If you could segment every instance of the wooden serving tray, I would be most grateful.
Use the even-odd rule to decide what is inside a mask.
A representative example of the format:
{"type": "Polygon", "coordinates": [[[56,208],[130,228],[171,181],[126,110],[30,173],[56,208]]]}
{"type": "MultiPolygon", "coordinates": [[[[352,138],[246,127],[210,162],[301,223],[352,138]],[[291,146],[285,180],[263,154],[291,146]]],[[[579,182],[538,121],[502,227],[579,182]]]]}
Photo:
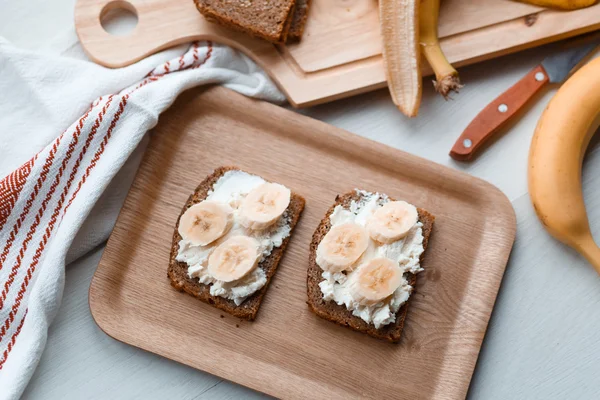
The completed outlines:
{"type": "Polygon", "coordinates": [[[298,399],[305,398],[461,398],[466,394],[515,235],[515,214],[507,198],[495,186],[466,174],[359,137],[326,124],[264,102],[255,101],[222,88],[189,90],[161,117],[91,285],[89,299],[92,315],[102,330],[114,338],[277,397],[298,399]],[[432,238],[408,313],[401,343],[394,345],[325,321],[310,312],[306,303],[306,280],[309,246],[313,232],[338,194],[357,188],[386,193],[425,208],[436,216],[432,238]],[[254,322],[241,321],[170,287],[167,272],[174,225],[184,202],[203,178],[221,165],[235,165],[285,185],[306,198],[305,209],[254,322]]]}
{"type": "MultiPolygon", "coordinates": [[[[264,68],[287,96],[292,105],[302,107],[337,99],[383,87],[386,83],[381,53],[377,0],[313,0],[303,39],[299,44],[276,46],[206,21],[196,9],[192,0],[77,0],[75,11],[75,25],[82,47],[92,60],[108,67],[125,66],[159,50],[178,44],[196,40],[212,40],[238,48],[251,57],[264,68]],[[114,8],[126,8],[138,14],[138,25],[129,36],[112,36],[103,29],[100,22],[102,15],[114,8]]],[[[450,61],[457,66],[463,66],[594,30],[600,28],[600,5],[572,12],[551,11],[510,0],[444,0],[442,4],[439,29],[442,46],[450,61]]],[[[424,62],[424,74],[431,74],[429,66],[424,62]]]]}

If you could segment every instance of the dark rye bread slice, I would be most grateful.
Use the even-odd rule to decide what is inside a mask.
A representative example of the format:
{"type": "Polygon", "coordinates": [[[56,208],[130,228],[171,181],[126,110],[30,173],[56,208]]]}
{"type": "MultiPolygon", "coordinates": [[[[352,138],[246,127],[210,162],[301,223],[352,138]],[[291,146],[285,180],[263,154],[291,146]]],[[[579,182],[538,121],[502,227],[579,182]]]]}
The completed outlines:
{"type": "MultiPolygon", "coordinates": [[[[241,169],[235,167],[228,166],[218,168],[202,182],[188,199],[176,223],[170,257],[170,261],[167,274],[172,286],[180,291],[184,291],[204,302],[214,306],[237,317],[249,320],[254,320],[259,309],[260,305],[292,234],[283,240],[282,245],[273,249],[270,255],[257,266],[265,271],[267,278],[267,283],[259,290],[250,296],[239,306],[231,300],[218,296],[210,296],[210,285],[200,284],[197,278],[190,278],[187,273],[188,265],[184,262],[178,262],[176,258],[181,238],[178,232],[179,221],[184,212],[191,206],[204,200],[215,183],[228,171],[241,169]]],[[[289,218],[292,231],[298,221],[305,204],[304,198],[292,192],[290,204],[283,215],[289,218]]]]}
{"type": "MultiPolygon", "coordinates": [[[[319,244],[331,227],[329,217],[337,205],[341,205],[345,208],[349,208],[352,200],[358,201],[362,196],[354,191],[343,195],[338,195],[335,202],[330,208],[315,231],[310,247],[309,264],[307,282],[308,305],[315,314],[325,319],[380,339],[384,339],[396,343],[400,341],[402,331],[410,300],[414,297],[414,290],[408,301],[402,305],[396,314],[396,321],[377,329],[372,325],[355,316],[343,305],[339,305],[332,301],[324,301],[319,284],[322,280],[322,269],[316,264],[316,251],[319,244]]],[[[435,217],[423,209],[418,208],[419,221],[423,224],[423,246],[426,251],[435,217]]],[[[418,277],[414,274],[409,274],[409,284],[414,288],[418,277]]],[[[426,252],[424,250],[420,258],[421,263],[426,252]]]]}
{"type": "Polygon", "coordinates": [[[287,34],[293,19],[293,15],[295,0],[194,0],[197,9],[210,21],[242,31],[254,36],[259,37],[274,43],[283,43],[287,38],[287,34]]]}
{"type": "Polygon", "coordinates": [[[293,13],[293,18],[291,24],[288,34],[288,40],[300,40],[302,36],[308,15],[311,0],[296,0],[296,4],[293,13]]]}
{"type": "Polygon", "coordinates": [[[288,41],[289,33],[290,30],[293,22],[295,6],[294,5],[291,10],[287,17],[282,34],[278,43],[284,44],[288,41]]]}

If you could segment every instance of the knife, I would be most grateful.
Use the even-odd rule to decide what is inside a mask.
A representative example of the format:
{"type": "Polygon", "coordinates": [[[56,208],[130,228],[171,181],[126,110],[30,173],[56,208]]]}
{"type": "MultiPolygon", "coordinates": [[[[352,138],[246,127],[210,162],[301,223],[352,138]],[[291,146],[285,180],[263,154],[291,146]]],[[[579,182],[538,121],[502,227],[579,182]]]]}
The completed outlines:
{"type": "Polygon", "coordinates": [[[455,143],[449,154],[454,160],[465,161],[470,160],[482,145],[498,132],[503,125],[514,115],[543,87],[550,83],[559,83],[564,81],[571,72],[598,44],[596,40],[577,46],[568,48],[556,54],[549,56],[519,81],[498,97],[482,110],[467,127],[455,143]]]}

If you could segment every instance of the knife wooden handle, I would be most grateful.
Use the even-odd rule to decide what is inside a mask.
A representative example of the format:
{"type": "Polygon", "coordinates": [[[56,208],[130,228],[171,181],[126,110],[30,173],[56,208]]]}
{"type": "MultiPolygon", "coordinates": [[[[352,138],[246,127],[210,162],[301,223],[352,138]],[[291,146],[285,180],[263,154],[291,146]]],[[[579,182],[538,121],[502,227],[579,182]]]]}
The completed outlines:
{"type": "Polygon", "coordinates": [[[463,132],[454,145],[449,154],[453,159],[463,161],[470,160],[480,147],[488,140],[535,94],[546,84],[549,82],[548,74],[540,64],[531,71],[519,81],[498,97],[482,110],[467,127],[463,132]]]}

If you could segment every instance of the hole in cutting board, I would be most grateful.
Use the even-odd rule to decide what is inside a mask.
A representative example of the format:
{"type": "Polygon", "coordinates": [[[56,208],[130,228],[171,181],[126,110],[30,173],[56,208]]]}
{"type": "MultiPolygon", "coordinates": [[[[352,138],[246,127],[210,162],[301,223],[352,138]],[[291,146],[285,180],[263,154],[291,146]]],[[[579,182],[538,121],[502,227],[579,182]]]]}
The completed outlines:
{"type": "Polygon", "coordinates": [[[125,36],[130,34],[134,30],[138,23],[138,17],[135,7],[127,1],[117,0],[118,1],[113,1],[105,5],[100,14],[100,23],[105,31],[112,35],[119,36],[125,36]]]}

